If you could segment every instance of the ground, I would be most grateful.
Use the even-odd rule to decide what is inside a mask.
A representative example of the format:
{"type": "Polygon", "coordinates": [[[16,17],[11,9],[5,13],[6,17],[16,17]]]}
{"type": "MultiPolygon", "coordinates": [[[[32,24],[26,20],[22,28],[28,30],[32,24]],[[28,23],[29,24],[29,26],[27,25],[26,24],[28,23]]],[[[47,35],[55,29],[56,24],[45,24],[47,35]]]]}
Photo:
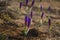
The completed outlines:
{"type": "MultiPolygon", "coordinates": [[[[20,10],[19,5],[20,2],[17,1],[17,0],[11,0],[11,1],[9,1],[9,3],[10,5],[9,5],[6,7],[7,9],[5,10],[10,11],[8,12],[9,15],[9,12],[10,12],[10,14],[12,14],[15,17],[14,19],[12,18],[12,21],[14,21],[12,23],[14,22],[15,24],[9,24],[7,23],[7,24],[4,24],[5,21],[3,19],[0,19],[0,34],[2,35],[3,34],[7,36],[6,40],[45,40],[45,39],[48,40],[51,39],[51,40],[55,40],[56,39],[56,40],[60,40],[60,5],[59,4],[60,2],[57,1],[51,1],[51,2],[35,2],[35,3],[32,9],[33,12],[33,18],[32,18],[32,22],[30,26],[30,30],[32,30],[32,31],[29,31],[29,33],[28,36],[24,36],[24,35],[22,35],[22,31],[24,29],[25,26],[25,24],[24,24],[24,18],[25,18],[25,15],[29,15],[30,16],[30,10],[29,10],[32,7],[30,6],[31,5],[31,1],[29,1],[28,7],[30,8],[28,10],[26,10],[26,6],[25,6],[25,3],[24,4],[20,10]],[[41,5],[43,6],[43,11],[44,11],[44,18],[43,18],[43,24],[41,26],[39,20],[41,20],[40,16],[41,16],[42,11],[40,11],[39,7],[41,5]],[[52,31],[49,32],[49,26],[48,26],[48,22],[47,22],[49,17],[51,17],[51,26],[54,27],[52,28],[52,31]],[[49,12],[47,9],[48,9],[49,6],[51,7],[52,11],[49,12]],[[34,35],[37,35],[37,36],[34,36],[34,35]],[[34,29],[34,31],[32,29],[34,29]],[[50,32],[52,32],[50,33],[50,32]],[[34,34],[34,33],[36,33],[34,34]],[[51,36],[51,37],[50,37],[51,36]]],[[[23,1],[22,1],[23,2],[23,1]]],[[[25,2],[25,1],[24,1],[25,2]]],[[[8,19],[8,18],[7,19],[8,19]]],[[[10,22],[11,22],[11,21],[10,22]]]]}

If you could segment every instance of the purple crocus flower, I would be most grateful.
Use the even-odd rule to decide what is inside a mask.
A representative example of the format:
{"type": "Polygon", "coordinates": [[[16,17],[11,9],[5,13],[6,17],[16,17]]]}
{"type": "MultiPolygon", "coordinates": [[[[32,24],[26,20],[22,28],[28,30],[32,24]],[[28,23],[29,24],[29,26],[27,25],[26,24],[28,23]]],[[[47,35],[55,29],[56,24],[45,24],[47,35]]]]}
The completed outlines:
{"type": "Polygon", "coordinates": [[[26,5],[28,5],[28,0],[26,0],[26,5]]]}
{"type": "Polygon", "coordinates": [[[31,6],[33,6],[35,2],[35,0],[33,0],[31,6]]]}
{"type": "Polygon", "coordinates": [[[22,3],[21,1],[20,3],[20,8],[21,8],[23,4],[22,3]]]}
{"type": "Polygon", "coordinates": [[[31,18],[28,18],[28,20],[27,25],[29,29],[31,22],[31,18]]]}
{"type": "Polygon", "coordinates": [[[25,27],[27,25],[28,17],[29,16],[25,16],[25,27]]]}
{"type": "Polygon", "coordinates": [[[31,16],[32,19],[33,13],[32,11],[30,16],[31,16]]]}
{"type": "Polygon", "coordinates": [[[41,4],[40,8],[41,12],[43,8],[41,4]]]}
{"type": "Polygon", "coordinates": [[[51,11],[51,7],[49,5],[48,10],[49,11],[51,11]]]}
{"type": "Polygon", "coordinates": [[[49,17],[48,21],[49,29],[51,25],[51,19],[49,17]]]}
{"type": "Polygon", "coordinates": [[[43,18],[44,14],[44,12],[42,12],[41,19],[43,18]]]}

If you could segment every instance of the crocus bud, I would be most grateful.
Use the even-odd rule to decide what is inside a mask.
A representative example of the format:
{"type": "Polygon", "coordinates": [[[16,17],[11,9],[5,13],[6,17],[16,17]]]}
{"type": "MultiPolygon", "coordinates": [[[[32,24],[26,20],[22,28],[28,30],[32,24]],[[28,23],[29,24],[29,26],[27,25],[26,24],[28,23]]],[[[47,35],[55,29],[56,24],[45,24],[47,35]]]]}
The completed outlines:
{"type": "Polygon", "coordinates": [[[49,5],[48,10],[49,11],[51,11],[51,7],[49,5]]]}
{"type": "Polygon", "coordinates": [[[48,19],[48,24],[50,29],[51,23],[51,19],[48,19]]]}
{"type": "Polygon", "coordinates": [[[43,9],[42,4],[40,7],[41,12],[43,9]]]}
{"type": "Polygon", "coordinates": [[[28,17],[29,16],[25,16],[25,25],[27,25],[28,17]]]}
{"type": "Polygon", "coordinates": [[[31,6],[33,6],[35,2],[35,0],[33,0],[31,6]]]}
{"type": "Polygon", "coordinates": [[[21,1],[20,3],[20,8],[21,8],[23,4],[22,3],[21,1]]]}
{"type": "Polygon", "coordinates": [[[28,0],[26,0],[26,7],[28,4],[28,0]]]}
{"type": "Polygon", "coordinates": [[[27,25],[29,29],[31,22],[31,18],[28,18],[28,20],[27,25]]]}
{"type": "Polygon", "coordinates": [[[42,12],[41,19],[43,18],[44,14],[44,12],[42,12]]]}
{"type": "Polygon", "coordinates": [[[33,13],[31,10],[31,15],[30,15],[32,19],[33,13]]]}

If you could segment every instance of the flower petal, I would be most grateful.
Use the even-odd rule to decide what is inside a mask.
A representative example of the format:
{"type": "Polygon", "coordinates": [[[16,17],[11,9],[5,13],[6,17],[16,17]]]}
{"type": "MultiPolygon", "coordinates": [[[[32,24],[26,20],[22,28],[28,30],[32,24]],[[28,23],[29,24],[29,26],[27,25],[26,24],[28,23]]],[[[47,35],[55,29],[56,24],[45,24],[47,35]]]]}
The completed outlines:
{"type": "Polygon", "coordinates": [[[31,6],[33,6],[35,2],[35,0],[33,0],[31,6]]]}
{"type": "Polygon", "coordinates": [[[43,8],[41,4],[40,8],[41,12],[43,8]]]}
{"type": "Polygon", "coordinates": [[[44,12],[42,12],[41,19],[43,18],[44,14],[44,12]]]}
{"type": "Polygon", "coordinates": [[[27,25],[29,29],[31,22],[31,18],[28,18],[28,24],[27,25]]]}
{"type": "Polygon", "coordinates": [[[28,5],[28,0],[26,0],[26,5],[28,5]]]}
{"type": "Polygon", "coordinates": [[[21,8],[23,4],[22,3],[21,1],[20,3],[20,8],[21,8]]]}
{"type": "Polygon", "coordinates": [[[51,11],[51,7],[49,5],[48,10],[49,11],[51,11]]]}

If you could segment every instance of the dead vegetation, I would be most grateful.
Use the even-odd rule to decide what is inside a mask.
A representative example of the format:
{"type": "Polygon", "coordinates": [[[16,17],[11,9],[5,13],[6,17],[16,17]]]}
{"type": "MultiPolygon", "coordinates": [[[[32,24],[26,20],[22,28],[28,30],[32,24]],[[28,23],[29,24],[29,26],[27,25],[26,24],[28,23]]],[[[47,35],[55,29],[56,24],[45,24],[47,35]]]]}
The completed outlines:
{"type": "MultiPolygon", "coordinates": [[[[48,25],[46,21],[45,20],[42,26],[39,24],[39,18],[40,18],[39,10],[40,10],[39,7],[36,5],[39,4],[38,0],[33,7],[32,11],[34,11],[34,15],[32,20],[33,20],[31,25],[30,31],[28,32],[28,35],[26,36],[23,35],[22,30],[24,29],[25,24],[24,24],[24,16],[27,15],[27,12],[26,12],[25,7],[26,7],[25,4],[23,6],[21,10],[19,9],[19,2],[18,1],[14,0],[13,1],[12,0],[7,2],[7,3],[9,2],[9,4],[6,5],[5,1],[4,2],[3,1],[2,2],[0,1],[0,34],[1,34],[1,36],[4,35],[4,38],[6,36],[5,40],[45,40],[46,39],[46,40],[49,40],[49,37],[51,35],[51,38],[50,39],[53,40],[55,37],[60,37],[60,6],[58,7],[58,6],[56,6],[56,4],[59,5],[59,2],[56,2],[56,4],[55,4],[55,2],[53,3],[51,1],[50,6],[51,6],[51,10],[50,13],[48,12],[47,7],[49,6],[49,3],[48,2],[42,2],[40,3],[41,4],[43,5],[44,8],[43,9],[45,14],[45,16],[47,18],[49,17],[49,14],[51,16],[52,19],[52,26],[53,26],[53,28],[50,35],[48,31],[49,29],[48,29],[48,25]],[[44,4],[44,3],[46,3],[44,4]],[[46,4],[46,5],[45,4],[46,4]],[[18,9],[17,8],[18,8],[18,9]],[[18,11],[17,11],[18,10],[18,11]],[[22,11],[22,12],[21,12],[22,11]],[[36,20],[37,19],[37,20],[36,20]]],[[[30,5],[28,5],[29,9],[30,9],[31,6],[30,5]]],[[[56,40],[58,39],[60,40],[59,38],[56,38],[56,40]]],[[[0,39],[2,39],[2,37],[0,39]]],[[[29,10],[28,10],[29,11],[29,10]]],[[[29,14],[28,14],[29,15],[29,14]]]]}

